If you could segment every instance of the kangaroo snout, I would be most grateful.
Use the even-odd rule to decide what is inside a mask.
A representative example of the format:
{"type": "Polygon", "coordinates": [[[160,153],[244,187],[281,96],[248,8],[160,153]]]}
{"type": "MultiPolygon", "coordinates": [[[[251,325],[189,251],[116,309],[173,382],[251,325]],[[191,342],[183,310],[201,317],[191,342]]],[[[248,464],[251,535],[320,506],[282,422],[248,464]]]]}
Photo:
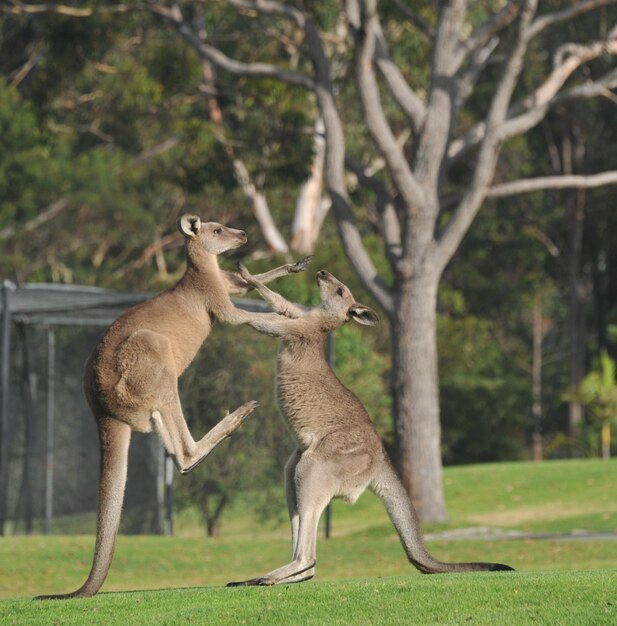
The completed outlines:
{"type": "Polygon", "coordinates": [[[230,227],[229,232],[231,233],[239,239],[242,243],[242,244],[247,243],[248,239],[247,235],[245,231],[236,229],[231,229],[230,227]]]}
{"type": "Polygon", "coordinates": [[[317,272],[316,277],[317,281],[327,281],[332,279],[333,277],[330,273],[324,270],[320,270],[322,271],[317,272]]]}

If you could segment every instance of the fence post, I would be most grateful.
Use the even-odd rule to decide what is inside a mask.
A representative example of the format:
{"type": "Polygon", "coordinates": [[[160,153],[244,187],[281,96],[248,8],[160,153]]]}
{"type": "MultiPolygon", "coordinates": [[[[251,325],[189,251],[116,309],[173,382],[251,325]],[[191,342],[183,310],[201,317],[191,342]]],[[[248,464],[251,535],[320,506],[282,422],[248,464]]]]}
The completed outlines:
{"type": "Polygon", "coordinates": [[[9,280],[4,280],[2,284],[2,317],[1,324],[2,346],[0,370],[0,389],[1,393],[0,406],[0,536],[4,536],[7,510],[7,490],[8,452],[8,420],[10,377],[10,332],[11,328],[10,293],[15,287],[9,280]]]}
{"type": "Polygon", "coordinates": [[[51,534],[52,529],[53,507],[53,487],[54,465],[54,428],[55,406],[55,351],[56,345],[55,336],[55,332],[53,328],[48,328],[48,370],[47,393],[47,425],[46,438],[45,507],[45,534],[51,534]]]}

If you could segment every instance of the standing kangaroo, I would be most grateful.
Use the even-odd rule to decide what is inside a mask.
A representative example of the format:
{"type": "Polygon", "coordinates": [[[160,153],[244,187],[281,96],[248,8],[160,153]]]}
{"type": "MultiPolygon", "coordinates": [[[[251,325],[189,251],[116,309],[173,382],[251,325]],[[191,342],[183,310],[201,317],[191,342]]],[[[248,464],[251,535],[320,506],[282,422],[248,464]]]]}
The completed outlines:
{"type": "Polygon", "coordinates": [[[423,573],[511,570],[510,566],[493,563],[444,563],[433,558],[424,546],[417,515],[404,488],[390,462],[381,440],[360,400],[340,382],[328,364],[325,355],[326,335],[352,319],[362,324],[373,325],[378,322],[378,315],[369,308],[356,302],[350,290],[327,271],[319,271],[317,277],[322,303],[315,308],[306,309],[287,301],[240,267],[240,274],[247,283],[253,286],[281,317],[255,320],[249,324],[259,331],[282,339],[277,361],[277,390],[279,406],[296,441],[297,448],[288,461],[285,470],[286,493],[292,532],[292,562],[261,577],[228,585],[269,585],[304,581],[313,577],[316,564],[316,544],[318,521],[323,510],[333,497],[342,496],[347,502],[354,503],[368,486],[381,498],[396,529],[410,562],[423,573]]]}
{"type": "MultiPolygon", "coordinates": [[[[213,223],[202,223],[197,216],[184,215],[176,223],[185,240],[187,266],[184,275],[174,287],[125,312],[107,330],[86,363],[84,373],[84,391],[97,423],[100,439],[101,461],[96,542],[92,567],[86,582],[74,592],[60,595],[40,596],[41,600],[92,596],[98,592],[106,577],[112,560],[123,502],[131,431],[158,433],[181,473],[186,474],[205,458],[218,444],[233,433],[258,404],[254,401],[248,402],[226,416],[199,441],[194,441],[185,422],[178,393],[177,379],[191,362],[210,332],[213,318],[233,324],[243,324],[263,316],[277,318],[276,313],[256,314],[237,309],[230,300],[229,293],[242,293],[251,288],[239,275],[220,271],[216,255],[243,245],[247,240],[245,232],[213,223]]],[[[293,265],[288,264],[260,275],[258,279],[265,281],[303,270],[308,259],[293,265]]]]}

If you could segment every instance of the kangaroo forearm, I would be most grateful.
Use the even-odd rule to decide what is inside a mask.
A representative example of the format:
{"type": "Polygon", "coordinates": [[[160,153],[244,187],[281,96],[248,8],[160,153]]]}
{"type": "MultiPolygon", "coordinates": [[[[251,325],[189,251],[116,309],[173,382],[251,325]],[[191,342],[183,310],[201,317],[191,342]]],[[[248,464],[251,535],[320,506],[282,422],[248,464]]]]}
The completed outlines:
{"type": "Polygon", "coordinates": [[[293,319],[302,317],[304,313],[299,307],[285,299],[284,297],[270,289],[256,280],[254,285],[260,295],[273,309],[278,314],[293,319]]]}
{"type": "Polygon", "coordinates": [[[271,320],[273,321],[281,319],[277,313],[258,313],[246,311],[233,306],[231,307],[214,311],[215,316],[219,321],[233,325],[251,324],[260,320],[264,321],[271,320]]]}
{"type": "Polygon", "coordinates": [[[285,333],[286,327],[290,320],[276,313],[271,314],[263,314],[247,323],[254,329],[261,333],[272,336],[281,336],[285,333]]]}
{"type": "MultiPolygon", "coordinates": [[[[267,303],[271,305],[275,312],[288,318],[295,319],[303,317],[305,313],[303,309],[296,305],[288,301],[282,296],[264,285],[260,278],[261,275],[254,276],[250,274],[246,267],[240,265],[240,275],[249,285],[257,290],[260,295],[267,303]]],[[[297,268],[298,263],[291,267],[297,268]]],[[[292,271],[297,271],[297,269],[293,269],[292,271]]]]}
{"type": "MultiPolygon", "coordinates": [[[[243,295],[252,290],[254,286],[242,278],[238,273],[232,272],[222,272],[226,282],[228,293],[236,295],[243,295]]],[[[254,278],[260,282],[266,283],[291,273],[293,265],[287,264],[269,271],[255,276],[254,278]]]]}
{"type": "Polygon", "coordinates": [[[271,281],[287,275],[293,271],[294,265],[290,264],[285,264],[285,265],[278,267],[266,272],[260,274],[254,275],[255,280],[261,283],[267,283],[271,281]]]}
{"type": "MultiPolygon", "coordinates": [[[[298,273],[304,271],[306,267],[311,261],[313,257],[309,256],[295,263],[283,265],[263,273],[251,277],[258,282],[263,283],[268,283],[271,281],[287,275],[291,273],[298,273]]],[[[221,272],[226,281],[228,292],[232,294],[243,295],[254,288],[252,282],[244,279],[239,273],[233,272],[221,272]]]]}

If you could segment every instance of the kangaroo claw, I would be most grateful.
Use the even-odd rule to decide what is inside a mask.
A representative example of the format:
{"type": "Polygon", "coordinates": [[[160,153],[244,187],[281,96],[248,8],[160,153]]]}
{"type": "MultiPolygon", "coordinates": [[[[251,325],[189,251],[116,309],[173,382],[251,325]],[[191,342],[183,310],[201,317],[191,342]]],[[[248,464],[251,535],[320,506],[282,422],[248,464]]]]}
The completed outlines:
{"type": "Polygon", "coordinates": [[[313,255],[307,257],[291,265],[290,270],[291,273],[298,273],[304,271],[308,265],[313,261],[313,255]]]}

